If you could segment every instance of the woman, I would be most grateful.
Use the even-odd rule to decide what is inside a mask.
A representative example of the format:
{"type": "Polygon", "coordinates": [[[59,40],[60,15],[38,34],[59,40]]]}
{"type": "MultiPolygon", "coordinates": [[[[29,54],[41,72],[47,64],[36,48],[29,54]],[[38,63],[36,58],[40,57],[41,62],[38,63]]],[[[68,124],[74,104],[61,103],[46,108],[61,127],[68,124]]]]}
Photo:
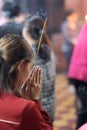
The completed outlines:
{"type": "Polygon", "coordinates": [[[30,74],[30,70],[32,63],[33,57],[34,55],[32,50],[30,46],[22,37],[15,35],[7,35],[0,40],[0,129],[3,130],[53,130],[53,127],[51,123],[48,115],[46,111],[42,110],[39,100],[39,96],[41,88],[41,80],[42,71],[40,67],[34,67],[30,74]]]}
{"type": "Polygon", "coordinates": [[[33,64],[35,65],[39,65],[43,69],[43,73],[42,90],[40,96],[40,98],[42,105],[48,112],[52,122],[54,121],[55,105],[55,89],[54,91],[55,83],[56,70],[55,67],[56,69],[55,62],[55,58],[50,46],[49,40],[47,35],[45,31],[45,29],[43,33],[44,19],[40,16],[41,15],[35,14],[31,16],[30,16],[26,23],[25,24],[24,28],[23,29],[23,35],[26,40],[30,43],[34,51],[35,55],[35,59],[33,64]],[[40,46],[39,45],[40,35],[41,37],[42,32],[43,32],[42,40],[40,46]],[[39,46],[39,50],[38,48],[39,46]]]}
{"type": "Polygon", "coordinates": [[[22,36],[22,31],[23,23],[20,23],[16,20],[19,19],[20,15],[21,9],[20,5],[15,2],[17,1],[11,1],[13,2],[9,1],[5,1],[3,5],[2,11],[4,20],[4,22],[1,18],[0,23],[0,39],[3,35],[4,36],[7,34],[16,34],[22,36]]]}
{"type": "Polygon", "coordinates": [[[70,10],[66,12],[66,17],[64,21],[62,22],[61,27],[61,32],[63,37],[63,41],[62,48],[61,49],[65,57],[67,62],[67,66],[66,71],[68,71],[68,69],[72,55],[73,50],[77,40],[77,38],[79,31],[80,28],[78,24],[78,17],[77,13],[73,10],[70,10]]]}
{"type": "Polygon", "coordinates": [[[87,24],[84,24],[79,35],[77,39],[77,43],[74,49],[71,61],[69,68],[68,75],[70,83],[71,84],[73,84],[75,86],[76,90],[76,94],[80,102],[79,105],[80,103],[79,107],[77,106],[79,109],[77,110],[78,114],[77,112],[78,115],[77,126],[76,130],[81,126],[87,122],[87,36],[86,38],[87,30],[87,24]]]}

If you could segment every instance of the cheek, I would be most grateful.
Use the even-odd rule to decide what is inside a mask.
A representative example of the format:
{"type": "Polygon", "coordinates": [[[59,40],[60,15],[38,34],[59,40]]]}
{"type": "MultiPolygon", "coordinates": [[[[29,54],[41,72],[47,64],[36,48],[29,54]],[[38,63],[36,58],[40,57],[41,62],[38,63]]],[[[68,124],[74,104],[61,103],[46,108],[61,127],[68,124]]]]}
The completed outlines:
{"type": "Polygon", "coordinates": [[[26,68],[26,74],[25,72],[26,76],[27,77],[28,77],[30,73],[30,67],[29,64],[26,68]]]}
{"type": "Polygon", "coordinates": [[[22,74],[21,78],[23,82],[28,78],[29,74],[29,70],[25,68],[22,73],[21,76],[22,74]]]}
{"type": "Polygon", "coordinates": [[[28,70],[26,70],[26,79],[29,75],[30,71],[28,70]]]}

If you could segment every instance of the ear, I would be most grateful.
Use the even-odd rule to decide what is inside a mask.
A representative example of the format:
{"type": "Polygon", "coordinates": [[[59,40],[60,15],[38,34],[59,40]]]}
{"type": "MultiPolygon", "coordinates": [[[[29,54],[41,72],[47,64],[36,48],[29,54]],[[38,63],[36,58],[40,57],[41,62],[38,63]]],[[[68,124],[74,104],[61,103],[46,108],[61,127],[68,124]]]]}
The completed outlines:
{"type": "Polygon", "coordinates": [[[23,60],[19,63],[18,68],[19,73],[20,72],[24,69],[25,63],[25,61],[23,60]]]}

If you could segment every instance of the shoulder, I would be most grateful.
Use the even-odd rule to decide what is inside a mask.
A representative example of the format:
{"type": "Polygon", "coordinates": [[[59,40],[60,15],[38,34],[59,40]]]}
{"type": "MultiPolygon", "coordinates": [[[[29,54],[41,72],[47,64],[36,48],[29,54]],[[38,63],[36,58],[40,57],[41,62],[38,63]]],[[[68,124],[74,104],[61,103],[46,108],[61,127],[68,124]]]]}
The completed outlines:
{"type": "Polygon", "coordinates": [[[29,130],[29,129],[33,130],[37,129],[37,130],[41,129],[39,130],[45,130],[43,129],[48,130],[53,130],[53,127],[51,123],[47,112],[41,109],[41,106],[39,101],[38,100],[34,101],[35,103],[35,104],[31,110],[29,105],[30,104],[28,104],[22,114],[21,127],[23,130],[29,130]]]}
{"type": "Polygon", "coordinates": [[[32,100],[27,100],[29,101],[25,101],[27,102],[26,105],[25,109],[24,110],[24,114],[32,111],[37,108],[38,109],[40,110],[41,109],[41,105],[39,100],[34,101],[32,100]]]}
{"type": "Polygon", "coordinates": [[[20,104],[20,107],[24,109],[27,107],[29,109],[30,109],[34,108],[36,104],[35,101],[31,100],[24,99],[22,98],[18,98],[17,96],[16,104],[20,104]]]}
{"type": "Polygon", "coordinates": [[[37,101],[29,100],[21,98],[16,98],[18,99],[14,101],[14,108],[12,109],[17,110],[17,113],[21,114],[21,117],[29,117],[29,115],[33,114],[34,109],[36,108],[37,109],[41,109],[41,108],[40,104],[38,100],[37,101]],[[17,108],[17,106],[18,106],[18,107],[17,108]]]}
{"type": "Polygon", "coordinates": [[[5,103],[6,101],[7,103],[8,99],[11,105],[13,110],[16,110],[22,112],[28,105],[29,107],[27,108],[31,109],[35,106],[35,102],[32,100],[28,100],[21,98],[18,97],[12,94],[3,94],[3,97],[2,97],[4,100],[5,103]],[[18,107],[17,108],[17,106],[18,106],[18,107]]]}

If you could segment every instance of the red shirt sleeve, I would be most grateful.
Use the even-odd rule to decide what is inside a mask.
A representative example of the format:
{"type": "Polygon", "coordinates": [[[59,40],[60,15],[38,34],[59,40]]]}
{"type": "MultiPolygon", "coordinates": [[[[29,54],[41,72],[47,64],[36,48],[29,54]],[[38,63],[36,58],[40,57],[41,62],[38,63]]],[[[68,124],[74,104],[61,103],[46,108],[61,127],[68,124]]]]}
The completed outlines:
{"type": "Polygon", "coordinates": [[[44,110],[41,109],[41,106],[39,101],[35,101],[34,105],[33,106],[31,110],[29,104],[27,106],[25,110],[24,111],[22,117],[23,115],[21,125],[21,130],[53,130],[53,127],[49,118],[48,113],[44,110]]]}

